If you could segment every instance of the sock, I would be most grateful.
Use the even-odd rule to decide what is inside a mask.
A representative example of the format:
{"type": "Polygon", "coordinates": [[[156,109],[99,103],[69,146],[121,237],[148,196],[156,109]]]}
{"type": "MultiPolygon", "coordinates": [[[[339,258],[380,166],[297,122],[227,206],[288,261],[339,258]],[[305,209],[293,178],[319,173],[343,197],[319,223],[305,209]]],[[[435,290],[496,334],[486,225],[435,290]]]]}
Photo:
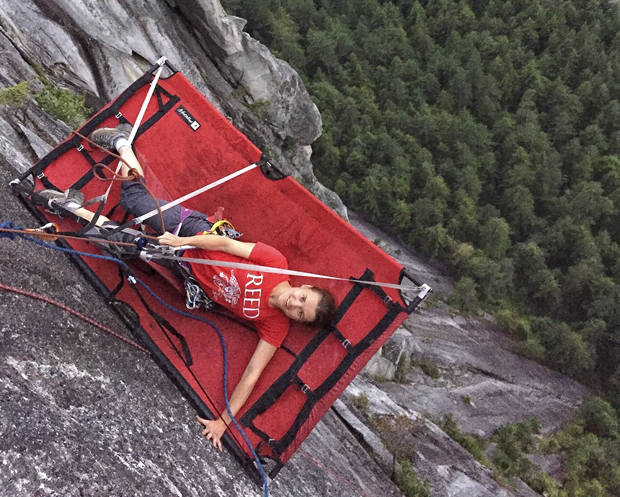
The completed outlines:
{"type": "Polygon", "coordinates": [[[123,146],[129,145],[129,141],[126,138],[120,137],[116,139],[113,144],[115,149],[120,152],[120,148],[125,147],[123,146]]]}

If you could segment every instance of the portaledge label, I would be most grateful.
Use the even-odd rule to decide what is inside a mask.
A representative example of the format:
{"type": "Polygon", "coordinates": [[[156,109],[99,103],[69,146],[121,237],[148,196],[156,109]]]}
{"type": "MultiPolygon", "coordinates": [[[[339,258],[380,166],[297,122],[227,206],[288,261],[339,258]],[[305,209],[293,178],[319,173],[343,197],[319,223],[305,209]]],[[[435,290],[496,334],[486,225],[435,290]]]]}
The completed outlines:
{"type": "Polygon", "coordinates": [[[176,113],[192,128],[192,130],[196,131],[200,128],[201,124],[182,106],[180,106],[176,109],[176,113]]]}

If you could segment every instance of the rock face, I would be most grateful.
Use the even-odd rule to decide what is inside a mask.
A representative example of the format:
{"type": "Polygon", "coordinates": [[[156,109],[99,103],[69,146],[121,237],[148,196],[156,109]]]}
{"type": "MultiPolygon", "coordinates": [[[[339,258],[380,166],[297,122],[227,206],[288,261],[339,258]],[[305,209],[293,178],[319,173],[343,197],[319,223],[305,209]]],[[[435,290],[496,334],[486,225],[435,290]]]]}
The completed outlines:
{"type": "Polygon", "coordinates": [[[244,133],[286,172],[295,176],[311,191],[345,218],[346,210],[338,197],[317,182],[310,161],[309,145],[320,135],[322,127],[320,115],[297,74],[288,64],[275,58],[265,47],[242,31],[245,20],[226,15],[218,0],[196,0],[179,2],[159,0],[147,4],[117,0],[103,2],[68,0],[3,0],[0,4],[0,26],[3,36],[1,62],[12,69],[0,77],[3,88],[25,80],[30,81],[35,92],[41,86],[34,69],[39,64],[54,83],[87,95],[87,104],[98,109],[125,88],[159,58],[164,55],[244,133]]]}
{"type": "MultiPolygon", "coordinates": [[[[587,389],[576,382],[512,352],[512,343],[504,336],[493,330],[489,324],[478,320],[452,316],[445,307],[427,308],[422,305],[394,334],[364,369],[373,381],[361,375],[354,380],[341,397],[342,402],[333,406],[338,413],[349,406],[349,413],[342,416],[349,428],[357,434],[358,439],[371,438],[365,446],[370,449],[376,446],[371,440],[377,436],[368,427],[367,416],[406,416],[420,424],[412,431],[415,450],[413,465],[421,480],[429,479],[433,495],[457,497],[532,496],[539,495],[518,480],[512,488],[503,488],[494,480],[490,470],[476,462],[469,453],[449,438],[433,423],[450,413],[462,432],[485,438],[491,436],[499,426],[535,418],[539,421],[543,434],[555,430],[567,421],[582,398],[588,394],[587,389]],[[404,356],[418,362],[425,361],[437,368],[430,377],[417,365],[408,370],[401,382],[387,381],[395,377],[400,359],[404,356]],[[369,404],[366,413],[350,407],[363,392],[368,398],[369,404]]],[[[352,224],[371,240],[380,240],[380,246],[437,288],[449,293],[451,284],[433,268],[416,259],[388,236],[351,213],[352,224]]],[[[557,455],[535,457],[535,464],[544,470],[554,466],[557,477],[557,455]]],[[[377,461],[385,461],[385,455],[382,449],[371,451],[377,461]]]]}
{"type": "MultiPolygon", "coordinates": [[[[0,289],[0,496],[46,495],[192,495],[249,496],[263,493],[229,454],[215,452],[200,436],[192,408],[147,355],[66,312],[26,296],[0,289]]],[[[86,95],[86,104],[95,109],[110,100],[163,54],[237,126],[291,174],[343,216],[347,214],[339,199],[316,182],[310,161],[311,144],[321,132],[321,120],[297,74],[242,31],[244,20],[226,15],[217,0],[154,0],[147,2],[76,0],[0,0],[0,91],[28,80],[30,97],[0,105],[0,183],[4,185],[43,156],[70,133],[70,128],[38,107],[32,95],[42,89],[41,70],[54,85],[86,95]]],[[[270,486],[273,496],[402,496],[390,479],[392,457],[352,401],[362,391],[369,396],[368,412],[376,415],[404,416],[412,420],[413,465],[421,479],[430,479],[432,496],[532,496],[532,491],[523,486],[500,487],[492,475],[431,421],[451,412],[462,431],[486,436],[503,423],[537,417],[546,431],[559,427],[586,393],[580,385],[510,353],[508,342],[483,323],[451,317],[445,309],[422,309],[406,322],[368,368],[368,377],[358,377],[270,486]],[[440,372],[435,380],[413,367],[402,384],[374,381],[373,376],[393,377],[402,356],[431,360],[440,372]]],[[[22,241],[0,240],[0,283],[48,295],[129,337],[130,332],[63,255],[22,241]]],[[[437,270],[422,264],[384,235],[352,215],[353,224],[430,285],[446,294],[451,285],[437,270]]],[[[5,187],[0,187],[0,220],[32,227],[34,220],[5,187]]]]}

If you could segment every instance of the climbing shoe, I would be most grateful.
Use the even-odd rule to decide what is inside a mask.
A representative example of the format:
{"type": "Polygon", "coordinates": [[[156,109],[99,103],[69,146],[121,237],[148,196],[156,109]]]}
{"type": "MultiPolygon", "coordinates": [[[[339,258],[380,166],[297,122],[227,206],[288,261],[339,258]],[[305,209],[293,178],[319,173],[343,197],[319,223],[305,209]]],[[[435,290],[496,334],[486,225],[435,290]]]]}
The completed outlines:
{"type": "Polygon", "coordinates": [[[55,207],[59,206],[71,212],[73,212],[82,206],[84,202],[84,195],[81,191],[73,189],[69,189],[64,192],[51,189],[44,189],[36,193],[45,200],[44,206],[55,211],[55,207]]]}
{"type": "Polygon", "coordinates": [[[114,128],[108,128],[106,127],[100,128],[94,131],[89,135],[89,139],[93,142],[102,147],[108,149],[116,150],[115,145],[114,147],[116,141],[121,138],[128,140],[132,130],[132,124],[124,123],[114,128]]]}

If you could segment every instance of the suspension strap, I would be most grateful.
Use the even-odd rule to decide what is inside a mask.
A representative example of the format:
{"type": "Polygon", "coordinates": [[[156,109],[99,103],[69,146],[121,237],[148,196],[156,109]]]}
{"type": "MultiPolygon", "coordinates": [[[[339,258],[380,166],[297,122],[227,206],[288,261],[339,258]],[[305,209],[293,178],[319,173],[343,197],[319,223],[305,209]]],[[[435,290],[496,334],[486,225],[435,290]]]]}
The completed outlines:
{"type": "MultiPolygon", "coordinates": [[[[380,282],[361,280],[350,278],[344,278],[314,273],[257,265],[253,264],[229,262],[216,260],[187,257],[181,257],[174,255],[165,254],[157,250],[151,252],[152,249],[147,248],[147,257],[151,259],[164,259],[223,267],[249,270],[267,273],[279,274],[309,278],[314,278],[338,281],[346,281],[352,283],[359,283],[365,285],[390,288],[401,290],[415,291],[419,292],[420,298],[424,298],[432,289],[426,284],[417,287],[384,282],[380,282]]],[[[181,249],[195,248],[195,247],[183,247],[181,249]]]]}
{"type": "Polygon", "coordinates": [[[183,352],[185,365],[189,367],[193,365],[193,361],[188,344],[184,336],[173,327],[168,320],[154,310],[147,302],[143,295],[138,290],[136,286],[136,278],[129,273],[126,276],[127,280],[134,291],[147,311],[153,318],[164,332],[167,336],[166,331],[176,337],[181,344],[183,352]]]}
{"type": "MultiPolygon", "coordinates": [[[[167,59],[162,56],[156,63],[159,67],[156,72],[142,106],[134,124],[128,140],[130,145],[132,144],[145,114],[146,110],[154,92],[167,59]]],[[[103,197],[107,200],[113,183],[110,183],[103,197]]],[[[115,174],[116,176],[122,167],[122,163],[119,161],[115,174]]]]}
{"type": "Polygon", "coordinates": [[[140,224],[146,220],[161,212],[163,212],[190,199],[239,176],[260,166],[263,162],[257,162],[246,167],[194,191],[164,205],[160,206],[159,210],[155,209],[120,226],[112,232],[112,234],[125,228],[140,224]]]}

